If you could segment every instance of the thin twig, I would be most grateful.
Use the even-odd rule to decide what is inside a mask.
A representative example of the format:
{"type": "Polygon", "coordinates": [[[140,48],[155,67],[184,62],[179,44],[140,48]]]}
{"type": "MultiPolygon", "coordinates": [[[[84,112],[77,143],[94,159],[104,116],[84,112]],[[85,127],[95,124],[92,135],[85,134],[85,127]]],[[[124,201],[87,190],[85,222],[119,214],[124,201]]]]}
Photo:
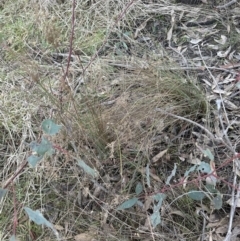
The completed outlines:
{"type": "Polygon", "coordinates": [[[231,150],[234,154],[235,152],[234,148],[233,148],[229,138],[227,134],[227,129],[224,128],[224,127],[221,111],[219,107],[218,110],[218,116],[220,121],[221,129],[222,127],[223,136],[224,136],[226,141],[228,145],[229,146],[230,146],[232,150],[231,150]]]}
{"type": "Polygon", "coordinates": [[[193,121],[184,117],[179,116],[174,114],[172,114],[166,111],[159,108],[156,108],[156,111],[161,112],[167,115],[169,115],[178,119],[183,120],[190,123],[195,125],[199,127],[207,133],[211,139],[215,140],[219,140],[217,139],[216,139],[214,135],[206,128],[196,122],[193,121]]]}
{"type": "Polygon", "coordinates": [[[223,5],[218,6],[215,8],[220,9],[226,8],[234,4],[235,3],[237,3],[237,0],[233,0],[223,5]]]}
{"type": "Polygon", "coordinates": [[[69,51],[67,65],[63,78],[63,82],[65,83],[66,82],[66,78],[68,74],[69,70],[70,64],[73,48],[74,31],[75,25],[75,10],[76,4],[75,0],[73,0],[72,7],[72,25],[70,38],[70,42],[69,51]]]}
{"type": "MultiPolygon", "coordinates": [[[[237,194],[235,198],[235,189],[232,190],[231,207],[230,216],[229,220],[228,231],[226,236],[224,240],[225,241],[230,241],[232,235],[232,231],[233,219],[235,214],[236,206],[237,208],[237,203],[239,199],[240,195],[240,184],[238,184],[237,194]]],[[[236,185],[237,181],[237,175],[235,171],[233,186],[234,185],[236,185]]]]}
{"type": "Polygon", "coordinates": [[[159,108],[157,108],[154,110],[161,112],[165,114],[176,118],[182,120],[186,121],[199,127],[207,133],[210,138],[214,141],[223,143],[231,152],[233,152],[233,148],[226,143],[225,143],[221,137],[215,137],[208,129],[201,125],[196,122],[193,121],[184,117],[179,116],[174,114],[172,114],[166,111],[159,108]]]}
{"type": "MultiPolygon", "coordinates": [[[[185,67],[187,66],[181,67],[183,66],[173,67],[168,67],[166,66],[162,67],[160,66],[156,69],[161,70],[181,70],[186,71],[184,70],[197,71],[205,71],[206,69],[207,68],[204,66],[193,66],[185,67]]],[[[125,68],[131,70],[135,70],[141,68],[145,69],[146,68],[145,66],[141,67],[136,63],[131,64],[115,63],[108,62],[109,65],[114,66],[125,68]]],[[[207,67],[209,69],[222,71],[236,75],[238,73],[234,72],[236,71],[230,70],[235,68],[234,66],[231,68],[216,67],[212,66],[213,67],[207,67]]],[[[175,51],[174,48],[173,50],[175,51]]]]}
{"type": "Polygon", "coordinates": [[[27,160],[25,160],[17,171],[9,178],[3,186],[4,190],[5,189],[11,184],[9,183],[12,183],[15,178],[20,174],[27,165],[28,164],[27,160]]]}
{"type": "Polygon", "coordinates": [[[205,213],[201,210],[200,209],[200,213],[203,218],[203,225],[202,230],[201,241],[204,241],[205,240],[205,236],[206,222],[206,217],[205,213]]]}
{"type": "Polygon", "coordinates": [[[179,116],[174,114],[172,114],[166,111],[159,108],[154,109],[159,112],[161,112],[167,115],[174,117],[178,119],[183,120],[190,123],[195,125],[199,127],[206,132],[211,139],[217,141],[217,142],[221,141],[222,143],[222,139],[223,138],[219,137],[218,138],[213,135],[208,129],[194,121],[191,120],[184,117],[179,116]]]}
{"type": "MultiPolygon", "coordinates": [[[[190,66],[188,67],[171,67],[166,69],[169,70],[199,70],[203,71],[207,68],[204,66],[195,66],[197,67],[193,66],[192,67],[190,66]]],[[[237,73],[233,71],[228,69],[216,67],[206,67],[209,69],[222,71],[234,74],[235,74],[237,73]]]]}
{"type": "Polygon", "coordinates": [[[60,102],[61,112],[62,112],[63,94],[62,95],[64,86],[68,85],[68,83],[66,83],[66,79],[68,75],[70,64],[72,54],[73,50],[73,40],[74,36],[75,18],[75,10],[76,4],[75,0],[72,0],[72,23],[70,39],[70,43],[68,56],[67,65],[65,72],[61,80],[60,91],[61,95],[60,96],[60,102]]]}
{"type": "Polygon", "coordinates": [[[16,208],[17,204],[16,197],[16,193],[14,183],[12,186],[13,198],[14,208],[13,223],[13,234],[16,238],[17,228],[18,222],[17,207],[16,208]]]}

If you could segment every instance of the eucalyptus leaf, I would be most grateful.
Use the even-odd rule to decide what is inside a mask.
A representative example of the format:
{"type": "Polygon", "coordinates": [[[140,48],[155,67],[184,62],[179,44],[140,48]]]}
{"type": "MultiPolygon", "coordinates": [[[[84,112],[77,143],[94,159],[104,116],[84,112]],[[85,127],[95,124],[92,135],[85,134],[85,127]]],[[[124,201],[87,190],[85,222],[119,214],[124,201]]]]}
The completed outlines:
{"type": "Polygon", "coordinates": [[[189,170],[185,171],[184,177],[190,176],[189,175],[189,174],[195,171],[197,167],[197,165],[193,165],[195,166],[192,166],[189,170]]]}
{"type": "Polygon", "coordinates": [[[208,174],[212,172],[211,168],[209,164],[205,162],[200,162],[202,163],[198,166],[197,171],[199,171],[203,173],[207,173],[208,174]]]}
{"type": "Polygon", "coordinates": [[[136,203],[136,205],[141,206],[139,207],[144,208],[144,206],[143,202],[142,202],[138,200],[136,203]]]}
{"type": "Polygon", "coordinates": [[[40,156],[32,155],[28,157],[27,160],[30,165],[30,166],[34,168],[37,164],[43,157],[44,156],[40,156]]]}
{"type": "Polygon", "coordinates": [[[52,150],[50,149],[53,149],[52,144],[45,138],[43,136],[40,144],[36,143],[32,144],[32,150],[36,152],[39,156],[43,156],[46,153],[52,150]]]}
{"type": "Polygon", "coordinates": [[[28,215],[30,219],[31,220],[38,225],[44,225],[52,229],[52,230],[56,236],[57,240],[60,241],[59,235],[57,231],[53,225],[53,224],[48,221],[42,214],[39,210],[37,210],[35,211],[27,207],[24,207],[24,209],[28,215]]]}
{"type": "Polygon", "coordinates": [[[143,187],[141,183],[139,181],[136,186],[135,191],[136,195],[138,195],[143,191],[143,187]]]}
{"type": "Polygon", "coordinates": [[[83,160],[78,160],[78,164],[86,173],[90,175],[94,178],[98,177],[98,175],[97,171],[96,171],[85,163],[83,160]]]}
{"type": "Polygon", "coordinates": [[[161,219],[160,212],[158,211],[154,212],[150,217],[151,223],[154,229],[158,224],[162,223],[161,222],[161,219]]]}
{"type": "Polygon", "coordinates": [[[157,205],[154,204],[154,212],[155,212],[159,211],[162,205],[163,200],[166,198],[166,195],[162,193],[159,193],[153,196],[153,197],[156,202],[157,200],[157,205]]]}
{"type": "Polygon", "coordinates": [[[153,196],[153,197],[155,201],[161,202],[166,198],[166,194],[162,193],[158,193],[153,196]]]}
{"type": "Polygon", "coordinates": [[[209,149],[207,149],[203,151],[204,155],[207,156],[212,162],[214,159],[214,157],[212,153],[209,149]]]}
{"type": "Polygon", "coordinates": [[[169,185],[171,180],[175,175],[176,173],[177,165],[178,164],[174,163],[174,168],[171,173],[168,177],[166,183],[166,185],[169,185]]]}
{"type": "Polygon", "coordinates": [[[58,133],[60,131],[61,127],[61,126],[56,124],[52,119],[47,119],[43,121],[42,124],[42,128],[45,133],[49,135],[54,135],[58,133]]]}
{"type": "Polygon", "coordinates": [[[189,192],[188,195],[191,199],[198,201],[204,200],[202,199],[205,198],[205,196],[206,196],[204,192],[200,191],[197,191],[193,190],[189,192]]]}
{"type": "Polygon", "coordinates": [[[53,225],[46,219],[45,218],[40,211],[36,210],[37,211],[34,211],[31,209],[27,207],[24,207],[24,209],[28,215],[30,219],[34,222],[39,225],[44,225],[52,229],[53,229],[53,225]]]}
{"type": "Polygon", "coordinates": [[[119,206],[118,206],[117,210],[124,210],[130,208],[136,204],[138,200],[138,198],[133,198],[131,199],[130,199],[126,201],[119,206]]]}

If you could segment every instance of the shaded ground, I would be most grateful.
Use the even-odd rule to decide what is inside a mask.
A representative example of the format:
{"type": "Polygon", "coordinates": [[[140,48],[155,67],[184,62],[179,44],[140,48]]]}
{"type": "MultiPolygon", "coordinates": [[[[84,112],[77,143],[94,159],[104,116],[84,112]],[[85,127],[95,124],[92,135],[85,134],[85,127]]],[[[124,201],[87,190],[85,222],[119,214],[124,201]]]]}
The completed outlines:
{"type": "MultiPolygon", "coordinates": [[[[75,22],[72,54],[68,63],[72,28],[72,2],[45,1],[41,2],[18,0],[0,4],[1,28],[0,32],[1,60],[1,112],[0,131],[1,179],[2,187],[31,154],[29,143],[40,140],[44,134],[40,128],[42,120],[50,118],[62,126],[61,132],[50,139],[56,148],[55,155],[43,159],[34,169],[27,165],[8,188],[8,193],[2,201],[2,211],[0,219],[1,239],[6,241],[15,233],[20,240],[57,240],[52,230],[32,223],[23,210],[24,206],[41,211],[47,220],[54,224],[62,240],[212,240],[223,240],[227,232],[230,207],[226,202],[230,197],[233,182],[232,161],[226,161],[239,151],[239,64],[240,54],[238,37],[240,29],[240,10],[237,3],[225,8],[219,8],[213,3],[193,5],[162,1],[106,1],[78,1],[74,10],[75,22]],[[184,173],[195,164],[210,161],[210,154],[203,156],[206,149],[213,155],[219,181],[216,185],[223,202],[222,207],[217,210],[208,198],[202,202],[191,199],[187,192],[193,189],[204,190],[205,179],[198,179],[200,174],[189,175],[188,184],[181,183],[184,173]],[[165,190],[166,198],[161,206],[161,222],[153,229],[150,218],[156,204],[152,196],[165,190]],[[141,184],[143,190],[138,198],[141,203],[123,211],[117,209],[123,202],[136,196],[136,184],[141,184]],[[93,178],[81,169],[75,159],[82,160],[99,173],[99,178],[93,178]],[[175,166],[177,169],[168,186],[166,183],[175,166]],[[68,64],[67,79],[63,78],[68,64]],[[224,141],[216,141],[216,137],[221,137],[224,141]],[[217,105],[222,106],[218,112],[217,105]]],[[[233,220],[233,240],[238,240],[238,209],[233,220]]],[[[208,189],[207,194],[213,199],[208,189]]]]}

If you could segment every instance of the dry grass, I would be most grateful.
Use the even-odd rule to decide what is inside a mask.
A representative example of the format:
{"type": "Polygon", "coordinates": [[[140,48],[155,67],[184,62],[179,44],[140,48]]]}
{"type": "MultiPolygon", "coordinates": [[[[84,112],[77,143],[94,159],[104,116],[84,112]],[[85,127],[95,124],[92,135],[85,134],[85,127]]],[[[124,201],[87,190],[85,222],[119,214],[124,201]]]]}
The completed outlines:
{"type": "Polygon", "coordinates": [[[40,210],[49,221],[53,223],[60,234],[62,240],[77,240],[77,235],[85,234],[84,241],[91,237],[97,240],[197,240],[202,231],[202,219],[196,215],[196,203],[184,195],[186,191],[180,188],[170,191],[162,211],[162,224],[153,230],[149,227],[147,217],[152,211],[152,207],[143,211],[139,206],[122,212],[117,211],[116,207],[133,194],[137,182],[141,182],[148,193],[160,191],[175,162],[179,163],[179,172],[175,179],[180,178],[189,164],[180,162],[178,157],[185,153],[191,153],[194,145],[192,133],[196,128],[192,125],[156,111],[158,108],[205,125],[212,123],[210,119],[211,109],[205,90],[198,82],[196,74],[185,73],[179,66],[182,62],[181,55],[165,47],[173,13],[178,21],[188,21],[210,15],[220,24],[221,17],[219,13],[204,6],[194,7],[179,5],[170,2],[146,3],[137,0],[118,23],[113,24],[126,7],[129,1],[82,1],[76,1],[76,17],[72,59],[66,83],[61,78],[66,67],[71,31],[72,1],[33,1],[15,0],[10,2],[6,1],[0,5],[0,44],[1,48],[0,99],[0,131],[1,143],[0,147],[1,163],[0,179],[2,186],[31,153],[27,144],[34,140],[39,141],[43,135],[40,126],[43,119],[52,118],[63,126],[61,133],[51,139],[53,143],[61,147],[53,157],[44,159],[34,170],[28,166],[9,188],[8,195],[1,201],[0,234],[1,240],[8,240],[16,229],[18,240],[55,240],[56,238],[50,230],[30,222],[23,210],[24,206],[40,210]],[[151,172],[159,177],[151,180],[151,188],[147,189],[144,169],[156,154],[165,149],[169,149],[167,156],[151,166],[151,172]],[[72,157],[80,158],[100,173],[99,180],[92,180],[82,171],[72,157]],[[105,42],[105,44],[94,60],[90,59],[105,42]],[[14,229],[13,214],[17,214],[18,224],[14,229]],[[90,60],[91,65],[84,70],[90,60]],[[171,68],[179,69],[172,72],[171,68]]]}

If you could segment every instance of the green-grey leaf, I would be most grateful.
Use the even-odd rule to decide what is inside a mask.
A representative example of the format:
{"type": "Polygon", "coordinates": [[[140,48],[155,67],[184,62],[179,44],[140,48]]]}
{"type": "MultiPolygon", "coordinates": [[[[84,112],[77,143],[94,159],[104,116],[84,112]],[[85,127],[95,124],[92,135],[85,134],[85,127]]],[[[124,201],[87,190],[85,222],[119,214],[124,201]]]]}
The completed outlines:
{"type": "Polygon", "coordinates": [[[172,178],[173,177],[174,177],[176,173],[177,165],[178,164],[174,163],[174,168],[171,173],[168,177],[166,183],[166,185],[169,185],[172,178]]]}
{"type": "Polygon", "coordinates": [[[208,193],[214,194],[218,193],[218,191],[215,187],[215,186],[210,184],[207,184],[205,185],[206,189],[210,192],[208,193]]]}
{"type": "Polygon", "coordinates": [[[200,162],[202,163],[198,166],[197,171],[199,171],[203,173],[207,173],[208,174],[212,172],[211,169],[210,165],[209,164],[205,162],[200,162]]]}
{"type": "Polygon", "coordinates": [[[95,178],[96,177],[98,177],[98,173],[84,162],[83,160],[78,160],[78,165],[88,174],[95,178]]]}
{"type": "Polygon", "coordinates": [[[8,190],[6,189],[4,189],[0,188],[0,200],[5,196],[8,190]]]}
{"type": "Polygon", "coordinates": [[[39,225],[45,225],[50,228],[52,229],[53,227],[53,225],[46,219],[45,218],[41,213],[41,212],[37,210],[35,211],[34,211],[31,209],[27,207],[24,207],[24,209],[27,213],[30,219],[34,222],[39,225]]]}
{"type": "Polygon", "coordinates": [[[190,176],[189,175],[190,173],[195,171],[197,166],[198,165],[195,165],[193,166],[188,170],[185,172],[184,177],[190,176]]]}
{"type": "Polygon", "coordinates": [[[44,157],[42,156],[38,156],[32,155],[28,157],[27,160],[31,167],[32,165],[33,169],[39,161],[44,157]]]}
{"type": "Polygon", "coordinates": [[[136,204],[138,200],[138,198],[133,198],[131,199],[130,199],[126,201],[119,206],[118,206],[117,210],[124,210],[130,208],[136,204]]]}
{"type": "Polygon", "coordinates": [[[162,193],[158,193],[153,196],[154,200],[160,202],[161,200],[161,202],[166,198],[166,194],[162,193]]]}
{"type": "Polygon", "coordinates": [[[34,152],[36,149],[39,145],[36,141],[32,141],[29,145],[29,146],[34,152]]]}
{"type": "Polygon", "coordinates": [[[223,195],[219,194],[215,197],[214,197],[212,201],[214,209],[217,209],[218,210],[222,208],[222,196],[223,195]]]}
{"type": "Polygon", "coordinates": [[[55,153],[55,149],[51,147],[52,148],[48,148],[50,149],[45,153],[47,156],[51,156],[55,153]]]}
{"type": "Polygon", "coordinates": [[[157,211],[153,213],[150,217],[151,223],[154,229],[158,224],[162,223],[161,222],[161,219],[159,211],[157,211]]]}
{"type": "Polygon", "coordinates": [[[54,135],[58,133],[60,131],[61,127],[60,125],[55,124],[55,122],[54,121],[50,119],[47,119],[43,121],[42,124],[42,128],[45,133],[50,135],[54,135]]]}
{"type": "Polygon", "coordinates": [[[40,144],[36,144],[32,146],[33,151],[35,151],[39,156],[43,156],[44,154],[48,152],[52,149],[52,145],[46,138],[42,137],[42,140],[40,144]]]}
{"type": "Polygon", "coordinates": [[[189,192],[188,195],[188,196],[194,200],[199,201],[200,201],[206,196],[204,192],[200,191],[197,191],[193,190],[189,192]]]}
{"type": "Polygon", "coordinates": [[[154,200],[158,202],[156,206],[154,203],[154,212],[155,212],[159,211],[162,205],[163,200],[166,198],[166,195],[162,193],[159,193],[153,196],[154,200]]]}
{"type": "Polygon", "coordinates": [[[136,195],[139,195],[143,190],[142,184],[139,182],[138,182],[135,189],[136,195]]]}
{"type": "Polygon", "coordinates": [[[135,203],[142,208],[144,208],[144,204],[140,201],[139,200],[135,203]]]}
{"type": "Polygon", "coordinates": [[[212,161],[214,160],[214,157],[212,153],[209,149],[207,149],[203,151],[203,154],[206,156],[212,161]]]}

